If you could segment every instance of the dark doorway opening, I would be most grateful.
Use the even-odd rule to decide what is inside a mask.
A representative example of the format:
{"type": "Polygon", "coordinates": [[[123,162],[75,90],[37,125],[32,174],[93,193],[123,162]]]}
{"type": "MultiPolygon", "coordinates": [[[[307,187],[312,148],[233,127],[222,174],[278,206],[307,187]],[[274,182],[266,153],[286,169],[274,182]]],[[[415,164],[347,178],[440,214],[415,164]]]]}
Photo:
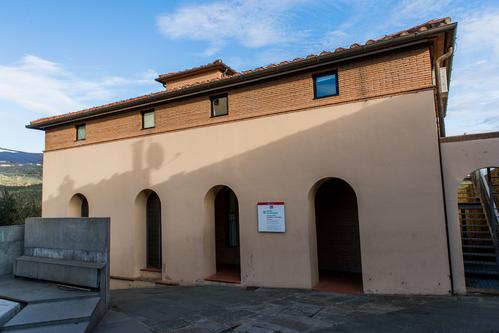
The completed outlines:
{"type": "Polygon", "coordinates": [[[161,203],[159,197],[155,192],[151,192],[147,198],[146,211],[147,237],[147,257],[146,264],[148,269],[154,269],[161,270],[162,261],[161,244],[161,203]]]}
{"type": "Polygon", "coordinates": [[[224,186],[217,193],[214,201],[215,215],[215,241],[216,263],[216,274],[207,278],[207,280],[234,283],[240,283],[240,256],[239,233],[239,221],[238,200],[234,192],[229,187],[224,186]]]}
{"type": "Polygon", "coordinates": [[[81,199],[82,200],[81,205],[81,217],[89,217],[89,208],[88,201],[83,195],[81,199]]]}
{"type": "Polygon", "coordinates": [[[357,201],[353,188],[347,183],[341,179],[331,178],[322,183],[315,194],[315,207],[319,282],[313,289],[350,293],[363,293],[360,240],[357,201]]]}

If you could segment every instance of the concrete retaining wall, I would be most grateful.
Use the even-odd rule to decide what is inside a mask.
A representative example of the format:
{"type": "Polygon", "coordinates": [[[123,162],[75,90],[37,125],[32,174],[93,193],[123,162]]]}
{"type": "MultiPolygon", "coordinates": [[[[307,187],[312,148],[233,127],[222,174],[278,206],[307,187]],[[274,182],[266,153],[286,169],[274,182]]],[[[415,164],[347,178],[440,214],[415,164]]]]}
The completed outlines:
{"type": "Polygon", "coordinates": [[[14,263],[15,259],[23,254],[24,240],[24,225],[14,225],[10,226],[0,226],[0,275],[7,275],[12,273],[14,263]]]}
{"type": "Polygon", "coordinates": [[[16,260],[15,275],[24,277],[98,289],[102,297],[102,312],[108,308],[109,300],[109,255],[110,233],[110,218],[27,218],[25,222],[24,245],[24,255],[16,260]]]}
{"type": "Polygon", "coordinates": [[[24,255],[38,257],[69,260],[73,260],[96,263],[107,263],[109,252],[109,218],[28,218],[26,221],[26,229],[24,255]]]}

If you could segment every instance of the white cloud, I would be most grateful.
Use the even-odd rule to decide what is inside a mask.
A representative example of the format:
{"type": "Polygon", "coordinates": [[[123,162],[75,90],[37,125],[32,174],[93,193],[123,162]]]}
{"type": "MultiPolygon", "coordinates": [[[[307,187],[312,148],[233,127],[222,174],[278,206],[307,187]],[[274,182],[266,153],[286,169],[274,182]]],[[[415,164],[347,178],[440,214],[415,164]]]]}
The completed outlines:
{"type": "Polygon", "coordinates": [[[499,10],[496,10],[476,12],[471,15],[464,16],[459,26],[460,44],[459,46],[467,53],[479,54],[477,47],[485,51],[484,55],[499,57],[499,37],[497,33],[499,30],[499,10]]]}
{"type": "Polygon", "coordinates": [[[457,47],[454,59],[453,77],[451,82],[448,115],[446,120],[449,134],[457,134],[499,130],[499,37],[495,32],[499,30],[499,10],[485,10],[468,14],[461,19],[458,26],[458,38],[456,43],[457,47]]]}
{"type": "Polygon", "coordinates": [[[448,6],[451,1],[449,0],[403,0],[399,5],[394,8],[393,12],[394,16],[391,18],[396,18],[402,22],[406,22],[413,19],[420,19],[425,17],[429,19],[440,17],[440,12],[444,9],[448,11],[449,7],[448,6]]]}
{"type": "Polygon", "coordinates": [[[171,39],[188,39],[207,42],[209,45],[203,54],[210,56],[221,50],[229,40],[235,40],[246,47],[255,48],[288,42],[297,36],[289,33],[286,27],[286,14],[294,5],[304,1],[296,0],[266,1],[257,0],[228,0],[205,4],[184,6],[172,13],[161,15],[157,18],[157,24],[160,32],[171,39]]]}
{"type": "MultiPolygon", "coordinates": [[[[347,43],[351,40],[352,36],[348,33],[342,30],[333,30],[331,31],[327,31],[320,40],[320,46],[322,50],[333,50],[339,47],[348,47],[347,43]]],[[[357,41],[360,42],[362,41],[357,41]]]]}
{"type": "Polygon", "coordinates": [[[86,80],[80,78],[64,68],[61,64],[32,55],[26,55],[16,63],[11,65],[0,65],[0,99],[13,105],[17,105],[30,111],[46,115],[62,113],[73,111],[112,99],[117,97],[119,90],[125,87],[150,84],[156,73],[149,71],[139,78],[135,79],[130,79],[117,76],[109,76],[100,78],[96,80],[86,80]]]}

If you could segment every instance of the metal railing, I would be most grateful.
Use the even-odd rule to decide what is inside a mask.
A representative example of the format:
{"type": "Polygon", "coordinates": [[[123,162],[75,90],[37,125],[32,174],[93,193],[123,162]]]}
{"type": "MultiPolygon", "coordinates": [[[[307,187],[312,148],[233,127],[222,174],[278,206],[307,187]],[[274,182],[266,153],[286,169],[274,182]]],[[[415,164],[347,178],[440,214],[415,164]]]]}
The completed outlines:
{"type": "Polygon", "coordinates": [[[481,202],[489,229],[492,236],[492,240],[495,247],[496,257],[496,265],[498,274],[497,278],[499,279],[499,247],[498,232],[499,228],[498,215],[491,178],[491,172],[490,168],[475,171],[471,174],[471,178],[481,202]]]}

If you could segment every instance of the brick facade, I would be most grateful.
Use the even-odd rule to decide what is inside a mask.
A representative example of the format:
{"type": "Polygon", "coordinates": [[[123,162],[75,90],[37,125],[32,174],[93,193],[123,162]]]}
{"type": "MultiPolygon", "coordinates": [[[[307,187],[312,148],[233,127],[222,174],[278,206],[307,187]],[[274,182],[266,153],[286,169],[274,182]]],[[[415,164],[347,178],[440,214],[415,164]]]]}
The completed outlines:
{"type": "Polygon", "coordinates": [[[303,110],[316,107],[373,98],[429,88],[433,87],[432,80],[432,68],[429,48],[423,48],[395,52],[385,55],[343,64],[330,68],[338,70],[339,95],[320,99],[314,99],[312,75],[317,72],[308,72],[233,89],[227,91],[229,95],[229,115],[215,118],[210,117],[210,101],[207,95],[164,104],[156,107],[156,128],[141,130],[141,109],[94,118],[86,121],[87,136],[85,141],[75,142],[75,123],[46,130],[45,150],[48,151],[138,136],[184,129],[287,112],[303,110]]]}
{"type": "Polygon", "coordinates": [[[182,77],[184,78],[166,80],[167,84],[167,90],[170,90],[179,88],[200,82],[208,81],[216,79],[220,79],[223,75],[221,71],[217,69],[215,70],[198,73],[193,74],[188,77],[182,77]]]}

